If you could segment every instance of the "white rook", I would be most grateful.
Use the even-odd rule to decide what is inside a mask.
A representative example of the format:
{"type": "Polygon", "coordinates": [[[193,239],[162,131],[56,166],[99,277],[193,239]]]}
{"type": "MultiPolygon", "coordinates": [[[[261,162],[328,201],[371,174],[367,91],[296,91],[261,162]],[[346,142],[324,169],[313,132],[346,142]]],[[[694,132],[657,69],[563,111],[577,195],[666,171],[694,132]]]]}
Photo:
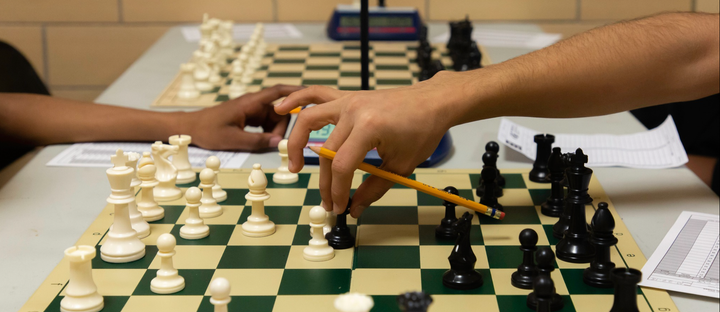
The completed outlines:
{"type": "Polygon", "coordinates": [[[74,312],[78,311],[89,312],[93,312],[102,310],[104,306],[104,301],[102,296],[97,292],[97,288],[93,280],[91,260],[96,257],[96,251],[94,247],[82,245],[68,248],[64,251],[65,257],[70,263],[69,281],[65,291],[65,297],[61,300],[60,309],[63,312],[74,312]]]}

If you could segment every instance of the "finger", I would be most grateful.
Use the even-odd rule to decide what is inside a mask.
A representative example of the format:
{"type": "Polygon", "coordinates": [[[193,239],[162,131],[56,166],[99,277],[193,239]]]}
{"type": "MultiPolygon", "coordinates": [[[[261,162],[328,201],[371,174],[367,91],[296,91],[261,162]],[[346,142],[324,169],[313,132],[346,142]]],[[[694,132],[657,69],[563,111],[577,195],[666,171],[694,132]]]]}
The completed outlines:
{"type": "Polygon", "coordinates": [[[303,153],[303,149],[308,143],[310,131],[318,130],[329,124],[335,124],[340,113],[340,106],[335,103],[328,103],[325,105],[312,107],[302,111],[298,116],[289,137],[288,147],[289,165],[289,170],[296,173],[300,171],[304,164],[303,153]]]}
{"type": "Polygon", "coordinates": [[[349,197],[350,190],[354,173],[367,154],[373,147],[371,142],[366,132],[355,129],[350,134],[337,151],[336,155],[332,162],[332,187],[331,191],[334,210],[337,213],[342,213],[346,209],[349,197]]]}
{"type": "MultiPolygon", "coordinates": [[[[290,118],[289,117],[291,116],[283,116],[286,118],[283,118],[275,123],[274,128],[273,126],[269,132],[275,134],[284,138],[285,136],[290,118]]],[[[267,129],[271,127],[269,126],[265,127],[265,126],[262,128],[267,129]]]]}
{"type": "Polygon", "coordinates": [[[279,114],[287,114],[293,109],[299,106],[305,106],[311,104],[320,104],[332,101],[342,96],[345,92],[325,86],[314,85],[288,95],[286,99],[275,107],[275,111],[279,114]]]}
{"type": "Polygon", "coordinates": [[[255,101],[266,104],[270,103],[282,97],[286,97],[294,92],[304,89],[305,87],[301,86],[297,86],[277,84],[271,87],[263,89],[257,92],[253,93],[247,95],[249,101],[255,101]]]}
{"type": "Polygon", "coordinates": [[[252,133],[243,131],[239,129],[235,133],[227,138],[227,139],[233,147],[233,149],[248,151],[258,151],[272,147],[276,147],[282,138],[276,134],[272,133],[252,133]]]}
{"type": "MultiPolygon", "coordinates": [[[[321,197],[323,202],[323,207],[327,210],[334,210],[334,197],[332,191],[334,174],[333,173],[333,164],[334,160],[330,160],[320,156],[319,162],[320,168],[320,181],[319,185],[321,197]]],[[[322,147],[335,151],[345,142],[352,130],[352,125],[348,122],[343,122],[338,124],[323,145],[322,147]]],[[[345,209],[339,212],[335,210],[337,214],[344,212],[345,209]]],[[[347,203],[347,198],[345,198],[345,203],[347,203]]]]}
{"type": "Polygon", "coordinates": [[[357,218],[373,203],[380,199],[395,183],[384,179],[377,176],[371,175],[360,185],[353,196],[353,200],[350,211],[352,217],[357,218]]]}

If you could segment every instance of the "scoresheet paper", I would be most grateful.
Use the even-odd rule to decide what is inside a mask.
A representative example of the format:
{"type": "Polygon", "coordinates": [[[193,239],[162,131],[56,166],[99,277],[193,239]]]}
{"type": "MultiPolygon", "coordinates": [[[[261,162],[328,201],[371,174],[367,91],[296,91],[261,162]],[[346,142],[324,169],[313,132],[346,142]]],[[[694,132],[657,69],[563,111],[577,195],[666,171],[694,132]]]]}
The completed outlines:
{"type": "MultiPolygon", "coordinates": [[[[69,147],[49,161],[46,165],[51,166],[84,167],[113,167],[110,156],[114,155],[117,149],[121,149],[125,152],[136,152],[142,155],[142,152],[151,152],[151,143],[131,143],[109,142],[107,143],[76,143],[69,147]]],[[[249,157],[250,153],[212,151],[190,146],[188,149],[190,163],[193,168],[205,168],[205,162],[208,156],[215,155],[221,160],[221,168],[239,168],[245,161],[249,157]]]]}
{"type": "MultiPolygon", "coordinates": [[[[268,39],[271,38],[277,39],[292,38],[302,38],[302,34],[294,25],[286,23],[284,24],[277,24],[273,23],[271,24],[264,24],[264,38],[268,39]]],[[[255,24],[237,24],[233,26],[233,39],[240,41],[244,41],[250,39],[255,27],[255,24]]],[[[185,26],[180,29],[187,42],[199,42],[201,35],[199,26],[185,26]]]]}
{"type": "Polygon", "coordinates": [[[640,285],[649,287],[719,298],[719,284],[720,274],[718,256],[719,216],[715,215],[683,211],[676,222],[642,269],[643,277],[640,285]]]}
{"type": "MultiPolygon", "coordinates": [[[[555,141],[552,147],[560,147],[563,153],[572,152],[581,147],[588,157],[588,167],[620,166],[634,168],[658,169],[678,167],[687,163],[688,158],[680,139],[672,117],[668,117],[659,127],[647,131],[624,135],[597,134],[593,135],[567,134],[555,134],[555,141]]],[[[533,136],[542,132],[527,128],[502,118],[498,132],[498,140],[507,146],[534,160],[536,156],[536,144],[533,136]]]]}

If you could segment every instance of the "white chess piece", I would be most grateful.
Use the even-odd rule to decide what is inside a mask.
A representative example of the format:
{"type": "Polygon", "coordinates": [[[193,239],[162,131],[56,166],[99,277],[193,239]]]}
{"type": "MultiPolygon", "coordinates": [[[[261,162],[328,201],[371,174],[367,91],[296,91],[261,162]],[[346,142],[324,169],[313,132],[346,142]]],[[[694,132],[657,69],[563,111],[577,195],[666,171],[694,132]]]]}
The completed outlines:
{"type": "Polygon", "coordinates": [[[150,153],[145,151],[138,167],[138,175],[141,180],[140,189],[141,187],[140,198],[137,202],[138,211],[142,214],[144,220],[149,222],[158,220],[164,218],[164,209],[158,205],[154,198],[154,187],[160,183],[155,179],[156,169],[153,161],[150,157],[150,153]]]}
{"type": "Polygon", "coordinates": [[[160,140],[151,145],[152,152],[151,152],[157,169],[156,176],[159,183],[154,189],[154,196],[156,201],[169,201],[177,199],[182,196],[182,192],[179,188],[175,186],[177,177],[178,171],[169,159],[169,155],[177,154],[179,147],[171,145],[165,145],[160,140]]]}
{"type": "Polygon", "coordinates": [[[341,312],[369,312],[373,308],[374,304],[372,297],[364,294],[356,293],[346,293],[338,296],[334,302],[334,305],[337,310],[341,312]]]}
{"type": "Polygon", "coordinates": [[[70,265],[69,281],[65,289],[65,295],[60,304],[60,310],[63,312],[79,311],[88,312],[95,312],[104,309],[104,298],[97,292],[97,288],[93,280],[92,271],[92,259],[96,257],[96,249],[91,246],[82,245],[68,248],[64,251],[65,257],[68,261],[70,265]]]}
{"type": "Polygon", "coordinates": [[[188,216],[185,220],[185,224],[180,229],[180,237],[190,240],[204,238],[208,236],[210,231],[208,226],[204,222],[199,213],[200,200],[202,195],[202,193],[198,187],[191,187],[186,191],[185,196],[187,202],[186,207],[188,210],[188,216]]]}
{"type": "Polygon", "coordinates": [[[215,177],[214,171],[208,168],[204,168],[200,173],[200,182],[199,186],[202,190],[201,206],[199,208],[199,214],[202,219],[211,218],[219,216],[223,213],[222,207],[218,204],[216,200],[213,196],[213,189],[215,177]]]}
{"type": "Polygon", "coordinates": [[[233,77],[236,76],[241,76],[244,71],[244,65],[240,59],[235,59],[231,64],[231,73],[233,77]]]}
{"type": "Polygon", "coordinates": [[[234,99],[239,97],[247,93],[247,89],[246,84],[242,82],[242,80],[239,75],[237,78],[233,78],[233,79],[229,87],[228,97],[231,99],[234,99]]]}
{"type": "Polygon", "coordinates": [[[214,185],[212,189],[213,196],[217,202],[221,202],[227,200],[227,191],[223,190],[221,186],[218,182],[219,168],[220,170],[221,163],[218,157],[213,155],[206,159],[206,167],[213,170],[214,174],[215,174],[214,185]]]}
{"type": "Polygon", "coordinates": [[[206,57],[204,52],[200,51],[194,51],[193,54],[193,61],[195,65],[193,75],[195,86],[199,91],[207,91],[212,90],[214,86],[209,80],[211,70],[210,65],[206,57]]]}
{"type": "Polygon", "coordinates": [[[134,261],[142,258],[145,254],[145,245],[138,237],[137,232],[132,228],[128,211],[128,204],[135,200],[133,190],[130,186],[134,170],[126,166],[127,158],[119,148],[115,155],[111,157],[114,167],[106,171],[112,190],[111,195],[107,198],[108,203],[114,204],[113,224],[108,232],[107,237],[100,249],[101,253],[101,257],[104,261],[114,263],[125,263],[134,261]]]}
{"type": "Polygon", "coordinates": [[[180,65],[181,76],[182,74],[180,88],[178,92],[178,97],[181,99],[195,99],[199,97],[200,93],[195,84],[195,80],[193,76],[194,71],[196,66],[194,63],[184,63],[180,65]]]}
{"type": "Polygon", "coordinates": [[[328,245],[328,242],[323,233],[323,227],[325,226],[326,212],[322,206],[316,206],[311,209],[309,214],[311,222],[310,221],[310,226],[313,230],[311,239],[308,246],[303,249],[303,256],[306,260],[313,261],[326,261],[334,258],[334,249],[328,245]]]}
{"type": "Polygon", "coordinates": [[[270,198],[270,196],[266,191],[268,181],[264,173],[261,169],[261,165],[257,163],[253,165],[253,169],[248,178],[249,192],[245,195],[246,200],[252,203],[252,211],[250,216],[248,216],[247,221],[242,224],[243,234],[250,237],[262,237],[270,235],[275,232],[275,225],[264,212],[264,201],[270,198]]]}
{"type": "Polygon", "coordinates": [[[254,79],[253,74],[253,70],[251,69],[245,71],[240,79],[240,83],[247,85],[251,84],[252,83],[254,79]]]}
{"type": "MultiPolygon", "coordinates": [[[[139,238],[144,238],[150,235],[150,227],[146,220],[144,220],[143,215],[139,211],[136,203],[134,195],[133,197],[133,201],[128,204],[128,209],[131,225],[133,229],[137,232],[139,238]]],[[[139,154],[132,152],[128,152],[124,153],[128,156],[128,161],[125,165],[134,170],[133,171],[131,186],[133,193],[135,192],[135,187],[141,184],[141,181],[137,177],[136,171],[137,165],[139,158],[139,154]]]]}
{"type": "Polygon", "coordinates": [[[172,294],[184,289],[185,285],[184,278],[178,274],[178,270],[174,268],[173,261],[173,257],[176,253],[174,250],[176,246],[176,239],[172,234],[164,233],[158,237],[157,242],[158,251],[157,255],[161,260],[160,268],[157,272],[157,276],[151,280],[151,291],[158,294],[172,294]]]}
{"type": "Polygon", "coordinates": [[[188,147],[192,140],[191,136],[187,135],[174,135],[169,137],[168,141],[171,145],[178,146],[178,153],[173,156],[172,162],[178,171],[177,175],[176,182],[182,184],[190,183],[196,180],[196,175],[191,166],[188,153],[188,147]]]}
{"type": "Polygon", "coordinates": [[[323,233],[324,235],[330,232],[332,229],[336,224],[337,219],[337,215],[332,211],[326,211],[326,218],[325,225],[323,228],[323,233]]]}
{"type": "Polygon", "coordinates": [[[210,282],[209,290],[211,295],[210,302],[214,307],[214,312],[228,312],[228,305],[231,301],[230,292],[231,288],[230,284],[228,280],[222,277],[217,277],[210,282]]]}
{"type": "Polygon", "coordinates": [[[288,151],[287,146],[288,140],[284,139],[279,142],[278,147],[279,151],[279,155],[281,158],[281,165],[278,169],[276,173],[273,174],[273,182],[279,184],[292,184],[298,182],[298,174],[290,172],[288,168],[288,151]]]}

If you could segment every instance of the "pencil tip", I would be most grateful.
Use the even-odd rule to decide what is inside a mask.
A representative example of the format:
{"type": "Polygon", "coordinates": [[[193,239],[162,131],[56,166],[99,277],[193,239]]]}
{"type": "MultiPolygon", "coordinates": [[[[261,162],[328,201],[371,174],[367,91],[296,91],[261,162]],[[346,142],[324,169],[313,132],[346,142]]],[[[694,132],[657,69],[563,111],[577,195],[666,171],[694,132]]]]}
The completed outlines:
{"type": "Polygon", "coordinates": [[[318,154],[320,153],[321,148],[317,146],[309,146],[310,149],[314,152],[318,154]]]}

